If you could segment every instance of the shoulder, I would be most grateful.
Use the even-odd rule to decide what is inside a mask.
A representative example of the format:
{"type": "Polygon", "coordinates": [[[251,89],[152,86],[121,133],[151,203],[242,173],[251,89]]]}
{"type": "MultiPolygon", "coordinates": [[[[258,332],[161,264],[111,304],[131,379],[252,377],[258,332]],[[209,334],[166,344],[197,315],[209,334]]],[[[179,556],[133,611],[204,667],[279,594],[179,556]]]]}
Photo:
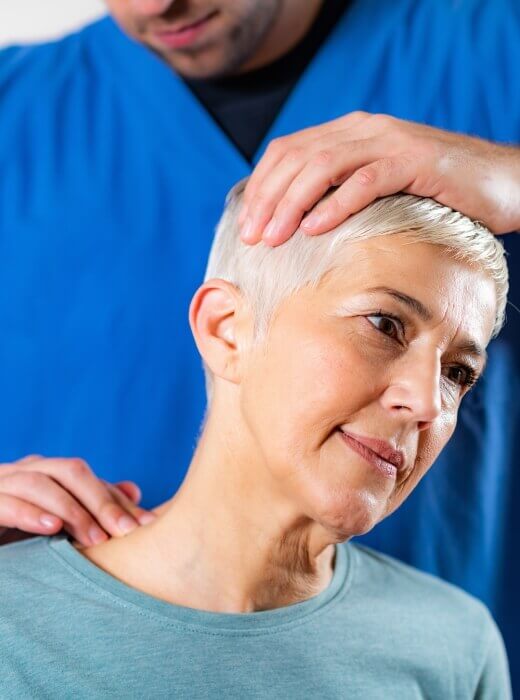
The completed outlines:
{"type": "Polygon", "coordinates": [[[0,597],[2,604],[0,611],[0,628],[3,623],[21,614],[35,601],[42,604],[47,600],[51,601],[60,588],[63,593],[70,574],[59,557],[54,554],[53,548],[49,546],[52,537],[38,536],[26,540],[6,545],[0,546],[0,597]]]}
{"type": "Polygon", "coordinates": [[[502,689],[504,699],[510,697],[508,662],[502,637],[490,612],[481,601],[457,587],[436,577],[418,570],[389,556],[358,544],[351,544],[355,583],[355,588],[369,610],[369,614],[383,620],[389,630],[394,630],[396,636],[405,647],[435,650],[438,663],[454,680],[459,687],[467,689],[487,688],[490,684],[502,689]]]}
{"type": "Polygon", "coordinates": [[[22,585],[27,579],[32,583],[42,576],[44,569],[48,569],[52,561],[51,552],[48,546],[49,537],[38,536],[21,541],[6,545],[0,546],[0,588],[3,598],[5,585],[14,581],[22,585]]]}
{"type": "MultiPolygon", "coordinates": [[[[419,2],[415,0],[403,0],[397,3],[381,3],[376,0],[357,0],[350,9],[347,18],[351,21],[370,19],[380,20],[384,17],[390,20],[394,19],[407,23],[407,30],[418,28],[415,22],[436,21],[428,26],[431,33],[440,34],[449,30],[451,25],[456,26],[471,19],[477,22],[473,29],[479,28],[480,24],[490,19],[503,24],[508,23],[512,31],[517,28],[520,21],[520,7],[517,0],[426,0],[419,2]]],[[[467,37],[460,36],[461,43],[467,41],[467,37]]]]}
{"type": "Polygon", "coordinates": [[[490,697],[510,698],[510,684],[507,658],[502,637],[489,611],[483,603],[463,590],[436,577],[420,571],[393,558],[361,545],[351,544],[354,585],[359,601],[359,607],[365,609],[367,619],[378,619],[378,627],[401,649],[413,650],[414,663],[451,681],[456,697],[473,697],[489,689],[494,689],[490,697]]]}
{"type": "Polygon", "coordinates": [[[365,585],[374,590],[383,585],[389,600],[397,604],[405,603],[408,609],[419,615],[427,615],[432,610],[442,618],[455,618],[462,622],[468,623],[473,620],[477,625],[490,617],[486,606],[477,599],[456,586],[406,564],[392,557],[360,544],[352,544],[358,564],[358,576],[365,585]]]}
{"type": "Polygon", "coordinates": [[[362,545],[352,544],[356,570],[356,584],[366,597],[370,598],[372,607],[380,605],[385,618],[396,623],[407,623],[410,629],[419,630],[425,644],[442,644],[451,661],[477,673],[489,653],[503,654],[503,646],[501,636],[489,610],[481,601],[456,586],[362,545]]]}
{"type": "Polygon", "coordinates": [[[4,643],[15,638],[20,642],[28,638],[38,628],[59,629],[63,624],[63,620],[71,620],[75,609],[78,590],[82,591],[82,582],[78,583],[73,573],[64,561],[55,551],[52,543],[63,539],[62,534],[52,537],[40,536],[0,547],[0,598],[2,602],[0,609],[0,657],[5,652],[4,643]]]}
{"type": "Polygon", "coordinates": [[[12,46],[0,50],[0,101],[4,104],[6,96],[12,97],[29,90],[33,95],[35,90],[43,90],[47,89],[64,75],[78,68],[78,64],[88,65],[87,55],[95,44],[98,35],[103,27],[105,20],[100,20],[72,34],[66,36],[58,40],[44,43],[12,46]]]}

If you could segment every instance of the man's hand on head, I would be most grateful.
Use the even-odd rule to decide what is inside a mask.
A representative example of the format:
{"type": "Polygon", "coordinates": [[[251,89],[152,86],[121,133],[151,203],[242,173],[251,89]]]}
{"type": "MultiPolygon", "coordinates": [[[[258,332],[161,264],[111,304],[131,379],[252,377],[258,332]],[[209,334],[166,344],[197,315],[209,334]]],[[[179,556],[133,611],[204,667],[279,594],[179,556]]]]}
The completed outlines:
{"type": "Polygon", "coordinates": [[[35,535],[54,535],[63,529],[73,536],[82,546],[94,545],[106,540],[111,536],[121,536],[155,519],[155,514],[138,507],[142,492],[135,483],[128,481],[111,484],[97,477],[86,462],[80,459],[46,458],[39,455],[31,455],[12,463],[0,465],[0,544],[5,544],[35,535]]]}
{"type": "Polygon", "coordinates": [[[354,112],[336,120],[273,140],[257,165],[246,187],[240,220],[242,241],[253,244],[261,240],[270,245],[278,245],[289,239],[299,226],[306,233],[313,235],[327,232],[376,199],[402,191],[419,196],[430,197],[479,221],[497,235],[520,229],[520,149],[379,114],[354,112]],[[326,192],[333,186],[338,187],[330,197],[313,209],[326,192]]]}

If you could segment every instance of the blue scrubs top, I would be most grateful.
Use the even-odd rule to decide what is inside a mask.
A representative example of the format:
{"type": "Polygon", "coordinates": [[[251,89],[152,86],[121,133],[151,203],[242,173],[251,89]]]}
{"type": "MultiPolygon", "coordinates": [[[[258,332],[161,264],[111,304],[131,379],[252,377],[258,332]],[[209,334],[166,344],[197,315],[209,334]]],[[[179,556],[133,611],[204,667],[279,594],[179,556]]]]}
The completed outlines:
{"type": "MultiPolygon", "coordinates": [[[[0,53],[0,460],[9,461],[30,453],[84,457],[98,474],[108,480],[134,479],[143,489],[145,507],[170,498],[180,484],[190,461],[205,403],[202,368],[186,319],[191,296],[201,281],[214,230],[229,187],[252,168],[184,84],[159,58],[121,33],[109,18],[60,41],[40,46],[7,49],[0,53]]],[[[266,136],[255,161],[271,138],[332,119],[355,109],[386,113],[503,142],[520,142],[520,7],[515,0],[398,0],[356,0],[347,11],[306,70],[266,136]]],[[[512,306],[502,336],[492,343],[485,377],[463,402],[456,434],[432,470],[401,509],[364,538],[367,543],[455,583],[483,599],[494,612],[507,642],[514,676],[520,663],[520,559],[516,537],[520,527],[520,464],[515,435],[520,434],[520,319],[512,306]]],[[[520,236],[506,236],[511,276],[511,300],[520,308],[520,236]]]]}

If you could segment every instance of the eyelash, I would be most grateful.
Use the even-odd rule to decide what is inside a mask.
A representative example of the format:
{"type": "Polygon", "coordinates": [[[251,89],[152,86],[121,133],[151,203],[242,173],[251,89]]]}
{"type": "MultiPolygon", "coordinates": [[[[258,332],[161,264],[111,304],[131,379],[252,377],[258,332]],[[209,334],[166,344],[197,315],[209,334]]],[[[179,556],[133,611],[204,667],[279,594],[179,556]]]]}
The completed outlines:
{"type": "MultiPolygon", "coordinates": [[[[450,369],[462,369],[466,374],[466,379],[462,382],[455,382],[455,383],[467,388],[471,388],[476,382],[478,378],[477,374],[473,368],[465,364],[459,364],[451,367],[450,369]]],[[[367,319],[374,318],[386,318],[396,322],[401,328],[402,333],[404,336],[406,329],[406,324],[402,319],[395,315],[384,311],[381,309],[376,313],[366,316],[367,319]]],[[[382,331],[369,321],[374,329],[378,332],[392,339],[392,337],[382,331]]]]}

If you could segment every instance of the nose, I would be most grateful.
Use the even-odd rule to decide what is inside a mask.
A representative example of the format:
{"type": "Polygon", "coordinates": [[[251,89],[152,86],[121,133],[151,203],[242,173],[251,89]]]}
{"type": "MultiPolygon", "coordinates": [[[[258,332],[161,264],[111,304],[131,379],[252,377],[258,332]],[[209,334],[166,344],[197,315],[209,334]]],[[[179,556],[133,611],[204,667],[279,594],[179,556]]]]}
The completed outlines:
{"type": "Polygon", "coordinates": [[[175,0],[130,0],[130,5],[132,10],[143,17],[162,15],[174,4],[175,0]]]}
{"type": "Polygon", "coordinates": [[[431,349],[426,352],[424,348],[413,353],[407,353],[393,372],[387,388],[381,398],[385,409],[396,415],[403,416],[417,424],[421,430],[428,428],[441,412],[441,364],[440,351],[431,349]]]}

